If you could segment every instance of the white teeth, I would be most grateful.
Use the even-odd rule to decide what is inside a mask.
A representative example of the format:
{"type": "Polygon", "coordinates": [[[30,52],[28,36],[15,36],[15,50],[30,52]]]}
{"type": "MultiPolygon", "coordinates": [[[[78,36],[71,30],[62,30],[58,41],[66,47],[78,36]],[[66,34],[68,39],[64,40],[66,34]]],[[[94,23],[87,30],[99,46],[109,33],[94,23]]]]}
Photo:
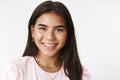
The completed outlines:
{"type": "Polygon", "coordinates": [[[43,45],[50,47],[55,46],[55,44],[46,44],[46,43],[43,45]]]}

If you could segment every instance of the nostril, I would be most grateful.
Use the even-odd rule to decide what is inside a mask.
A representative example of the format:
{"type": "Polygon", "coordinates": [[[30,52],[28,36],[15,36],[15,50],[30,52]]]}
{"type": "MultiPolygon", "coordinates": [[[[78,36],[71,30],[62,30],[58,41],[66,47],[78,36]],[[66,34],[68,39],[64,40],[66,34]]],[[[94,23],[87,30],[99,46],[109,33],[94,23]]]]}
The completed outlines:
{"type": "Polygon", "coordinates": [[[52,33],[47,33],[45,37],[49,40],[54,40],[55,39],[55,35],[52,33]]]}

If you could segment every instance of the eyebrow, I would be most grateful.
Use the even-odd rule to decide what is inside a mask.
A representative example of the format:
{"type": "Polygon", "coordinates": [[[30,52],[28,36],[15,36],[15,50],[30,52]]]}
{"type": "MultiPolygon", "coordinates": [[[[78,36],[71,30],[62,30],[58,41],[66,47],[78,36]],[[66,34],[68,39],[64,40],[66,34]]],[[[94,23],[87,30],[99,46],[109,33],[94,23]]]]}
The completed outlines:
{"type": "Polygon", "coordinates": [[[58,28],[65,28],[65,26],[63,25],[58,25],[54,27],[58,28]]]}
{"type": "Polygon", "coordinates": [[[47,25],[43,24],[38,24],[38,26],[42,26],[47,27],[47,25]]]}
{"type": "MultiPolygon", "coordinates": [[[[65,25],[58,25],[56,26],[54,27],[56,28],[65,28],[65,25]]],[[[38,24],[38,26],[42,26],[47,27],[47,25],[43,24],[38,24]]]]}

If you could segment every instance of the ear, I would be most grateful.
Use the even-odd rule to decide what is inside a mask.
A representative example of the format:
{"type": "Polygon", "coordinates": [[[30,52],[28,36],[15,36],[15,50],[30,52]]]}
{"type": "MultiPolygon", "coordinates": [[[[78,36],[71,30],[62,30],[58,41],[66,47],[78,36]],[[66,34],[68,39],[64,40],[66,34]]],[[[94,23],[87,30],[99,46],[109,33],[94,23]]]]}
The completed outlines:
{"type": "Polygon", "coordinates": [[[35,26],[31,25],[31,33],[33,39],[34,37],[34,27],[35,26]]]}

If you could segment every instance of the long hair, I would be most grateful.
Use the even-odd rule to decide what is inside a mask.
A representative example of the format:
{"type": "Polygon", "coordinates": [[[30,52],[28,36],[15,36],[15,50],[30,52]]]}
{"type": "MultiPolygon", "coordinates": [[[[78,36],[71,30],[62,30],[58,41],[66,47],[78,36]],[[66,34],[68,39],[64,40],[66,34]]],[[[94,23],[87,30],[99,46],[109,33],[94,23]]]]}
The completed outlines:
{"type": "Polygon", "coordinates": [[[67,8],[63,3],[55,1],[56,2],[50,1],[46,1],[37,6],[35,10],[33,12],[31,17],[29,21],[28,28],[29,31],[27,43],[23,56],[36,56],[38,51],[38,49],[34,42],[32,41],[31,26],[31,25],[35,25],[37,18],[43,14],[50,11],[54,11],[58,15],[64,18],[66,22],[67,30],[67,39],[66,43],[62,49],[61,48],[61,52],[60,54],[62,55],[63,63],[64,63],[63,65],[65,74],[69,77],[70,80],[82,80],[82,75],[83,71],[81,63],[79,57],[77,48],[75,35],[73,22],[71,17],[70,13],[67,8]]]}

